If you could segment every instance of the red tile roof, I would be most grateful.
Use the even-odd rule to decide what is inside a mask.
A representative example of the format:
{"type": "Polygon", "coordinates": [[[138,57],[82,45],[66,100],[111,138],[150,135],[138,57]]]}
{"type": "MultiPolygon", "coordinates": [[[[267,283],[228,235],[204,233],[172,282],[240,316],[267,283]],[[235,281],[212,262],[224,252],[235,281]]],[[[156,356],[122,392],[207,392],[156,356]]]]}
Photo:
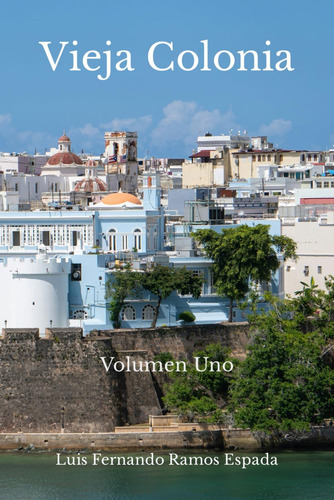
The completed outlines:
{"type": "Polygon", "coordinates": [[[189,156],[189,158],[197,158],[206,157],[210,157],[210,152],[213,150],[203,150],[201,151],[189,156]]]}

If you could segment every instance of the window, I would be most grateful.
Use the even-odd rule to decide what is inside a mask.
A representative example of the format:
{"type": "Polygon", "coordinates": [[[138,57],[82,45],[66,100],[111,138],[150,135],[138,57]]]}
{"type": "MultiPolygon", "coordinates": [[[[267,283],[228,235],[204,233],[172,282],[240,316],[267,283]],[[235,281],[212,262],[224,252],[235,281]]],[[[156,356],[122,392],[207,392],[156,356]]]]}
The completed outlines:
{"type": "Polygon", "coordinates": [[[318,188],[322,188],[322,183],[320,182],[316,182],[316,187],[318,188]]]}
{"type": "Polygon", "coordinates": [[[73,312],[73,319],[87,319],[88,317],[87,311],[86,311],[83,309],[78,309],[73,312]]]}
{"type": "Polygon", "coordinates": [[[132,306],[128,305],[123,308],[121,316],[122,320],[128,321],[132,321],[136,320],[136,315],[135,310],[132,306]]]}
{"type": "Polygon", "coordinates": [[[267,155],[267,160],[270,161],[271,161],[271,155],[267,155]]]}
{"type": "Polygon", "coordinates": [[[71,281],[81,281],[82,272],[80,263],[72,263],[71,266],[71,281]]]}
{"type": "Polygon", "coordinates": [[[42,231],[41,234],[41,244],[42,242],[45,246],[49,246],[50,244],[50,232],[48,231],[42,231]]]}
{"type": "Polygon", "coordinates": [[[142,315],[142,319],[146,321],[152,321],[154,317],[155,308],[151,305],[147,305],[143,308],[142,315]]]}
{"type": "MultiPolygon", "coordinates": [[[[204,276],[204,272],[200,270],[192,270],[193,275],[199,277],[203,278],[204,276]]],[[[202,287],[201,292],[203,296],[204,293],[204,281],[203,279],[202,287]]]]}
{"type": "Polygon", "coordinates": [[[154,229],[153,238],[153,249],[156,250],[158,245],[157,244],[158,241],[157,236],[157,231],[158,230],[154,229]]]}
{"type": "Polygon", "coordinates": [[[256,155],[252,155],[252,161],[256,161],[256,155]]]}
{"type": "Polygon", "coordinates": [[[78,247],[79,237],[79,232],[77,231],[72,231],[72,246],[76,247],[77,245],[78,247]]]}
{"type": "Polygon", "coordinates": [[[305,276],[309,276],[309,266],[305,266],[304,269],[304,274],[305,276]]]}
{"type": "Polygon", "coordinates": [[[287,267],[286,265],[286,271],[289,272],[290,272],[291,268],[292,267],[288,265],[287,267]]]}
{"type": "Polygon", "coordinates": [[[113,252],[117,251],[116,250],[116,230],[112,229],[109,232],[109,250],[113,252]]]}
{"type": "Polygon", "coordinates": [[[260,163],[261,159],[261,155],[258,155],[258,160],[260,163]]]}
{"type": "Polygon", "coordinates": [[[139,229],[135,229],[134,231],[133,244],[134,242],[133,247],[138,250],[141,250],[141,240],[142,242],[141,230],[139,229]]]}
{"type": "Polygon", "coordinates": [[[334,182],[332,180],[331,182],[331,186],[333,189],[334,185],[334,182]]]}
{"type": "Polygon", "coordinates": [[[128,250],[128,235],[122,235],[122,250],[128,250]]]}
{"type": "Polygon", "coordinates": [[[329,188],[329,183],[330,182],[326,181],[324,183],[324,188],[329,188]]]}
{"type": "Polygon", "coordinates": [[[12,232],[12,245],[15,246],[20,246],[20,231],[17,230],[12,232]]]}
{"type": "Polygon", "coordinates": [[[19,184],[15,183],[14,189],[17,193],[18,189],[18,185],[19,184]]]}
{"type": "Polygon", "coordinates": [[[35,183],[35,192],[37,195],[38,191],[38,185],[39,184],[35,183]]]}
{"type": "Polygon", "coordinates": [[[212,294],[216,294],[216,289],[214,285],[214,276],[212,272],[210,272],[209,275],[209,292],[212,294]]]}
{"type": "Polygon", "coordinates": [[[317,268],[318,274],[322,274],[322,266],[318,266],[317,268]]]}

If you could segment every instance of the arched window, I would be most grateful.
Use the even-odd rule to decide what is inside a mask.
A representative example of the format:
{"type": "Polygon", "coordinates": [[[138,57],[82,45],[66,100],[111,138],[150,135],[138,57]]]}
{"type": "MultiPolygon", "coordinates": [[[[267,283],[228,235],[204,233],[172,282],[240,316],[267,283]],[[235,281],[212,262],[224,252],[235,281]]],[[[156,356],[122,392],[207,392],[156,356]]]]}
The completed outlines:
{"type": "Polygon", "coordinates": [[[133,247],[138,250],[141,250],[142,248],[142,234],[140,229],[136,229],[134,230],[133,243],[133,247]]]}
{"type": "Polygon", "coordinates": [[[122,320],[128,321],[132,321],[136,320],[136,314],[135,310],[132,306],[128,305],[124,307],[121,314],[122,320]]]}
{"type": "Polygon", "coordinates": [[[110,230],[109,231],[109,250],[113,252],[116,252],[117,248],[116,247],[116,230],[112,229],[110,230]]]}
{"type": "Polygon", "coordinates": [[[142,319],[148,321],[152,321],[154,317],[155,308],[151,305],[145,305],[142,312],[142,319]]]}
{"type": "Polygon", "coordinates": [[[271,161],[271,155],[267,155],[267,160],[270,161],[271,161]]]}
{"type": "Polygon", "coordinates": [[[86,319],[88,318],[88,314],[86,310],[82,309],[78,309],[73,312],[73,319],[86,319]]]}
{"type": "Polygon", "coordinates": [[[256,155],[252,155],[252,161],[256,161],[256,155]]]}

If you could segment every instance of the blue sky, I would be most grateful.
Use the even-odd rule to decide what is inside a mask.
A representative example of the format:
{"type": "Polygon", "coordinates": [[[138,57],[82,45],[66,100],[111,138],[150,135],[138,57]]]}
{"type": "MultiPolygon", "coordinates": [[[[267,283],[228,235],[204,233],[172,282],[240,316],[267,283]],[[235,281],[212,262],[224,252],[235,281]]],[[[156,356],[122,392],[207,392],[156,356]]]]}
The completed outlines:
{"type": "MultiPolygon", "coordinates": [[[[217,134],[246,129],[250,135],[268,135],[274,144],[286,148],[323,149],[334,144],[333,100],[334,42],[332,31],[334,8],[332,2],[321,0],[317,2],[287,1],[274,2],[241,0],[237,2],[185,0],[162,2],[147,0],[122,2],[111,0],[53,2],[36,0],[32,2],[14,0],[2,6],[2,27],[0,32],[1,88],[0,113],[0,151],[40,151],[55,146],[64,128],[70,136],[74,150],[101,154],[104,149],[103,133],[107,130],[137,130],[139,137],[139,155],[183,157],[192,153],[197,135],[208,131],[217,134]],[[174,61],[180,52],[187,49],[194,50],[203,61],[201,40],[209,40],[210,62],[217,51],[225,49],[234,53],[239,50],[255,50],[260,54],[267,49],[264,42],[270,39],[274,62],[276,50],[286,49],[292,53],[293,72],[239,72],[234,69],[225,73],[214,69],[210,72],[192,71],[156,72],[147,63],[147,53],[150,46],[157,41],[174,41],[174,61]],[[105,40],[111,40],[112,60],[117,62],[117,50],[130,50],[135,71],[113,71],[107,81],[99,81],[94,71],[69,72],[71,57],[66,49],[56,71],[52,71],[39,41],[52,41],[51,51],[59,51],[59,41],[69,41],[72,49],[72,40],[78,40],[79,60],[87,50],[106,50],[105,40]]],[[[160,51],[158,61],[167,62],[160,51]]]]}

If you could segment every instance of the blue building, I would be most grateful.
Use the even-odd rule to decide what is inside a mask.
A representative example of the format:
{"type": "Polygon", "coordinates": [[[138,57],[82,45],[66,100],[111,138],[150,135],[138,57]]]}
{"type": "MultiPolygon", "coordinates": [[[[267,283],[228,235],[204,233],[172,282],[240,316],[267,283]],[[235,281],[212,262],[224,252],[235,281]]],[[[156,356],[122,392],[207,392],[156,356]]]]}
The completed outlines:
{"type": "MultiPolygon", "coordinates": [[[[77,210],[18,212],[0,212],[0,275],[3,285],[0,295],[2,306],[0,313],[0,327],[39,327],[41,332],[51,326],[81,326],[86,334],[93,329],[112,328],[105,298],[105,288],[107,280],[112,278],[114,271],[125,263],[130,263],[133,269],[139,272],[150,268],[157,263],[177,267],[183,266],[204,278],[202,296],[197,300],[187,296],[180,297],[175,291],[162,303],[157,325],[176,325],[181,311],[191,311],[196,315],[196,323],[210,323],[228,320],[228,301],[215,294],[210,267],[211,262],[194,248],[190,232],[207,226],[185,224],[173,225],[168,229],[174,245],[174,250],[164,251],[164,216],[160,201],[160,183],[158,174],[144,173],[142,200],[128,193],[115,193],[107,195],[100,203],[82,211],[77,210]]],[[[128,300],[121,314],[121,327],[150,327],[157,298],[144,290],[138,298],[128,300]]],[[[274,277],[270,286],[273,292],[279,294],[283,291],[280,271],[274,277]]],[[[280,234],[280,220],[268,220],[271,234],[280,234]]],[[[235,321],[243,320],[241,311],[235,310],[235,321]]],[[[245,220],[246,225],[256,224],[264,221],[245,220]]],[[[213,225],[212,229],[219,231],[227,226],[213,225]]]]}

